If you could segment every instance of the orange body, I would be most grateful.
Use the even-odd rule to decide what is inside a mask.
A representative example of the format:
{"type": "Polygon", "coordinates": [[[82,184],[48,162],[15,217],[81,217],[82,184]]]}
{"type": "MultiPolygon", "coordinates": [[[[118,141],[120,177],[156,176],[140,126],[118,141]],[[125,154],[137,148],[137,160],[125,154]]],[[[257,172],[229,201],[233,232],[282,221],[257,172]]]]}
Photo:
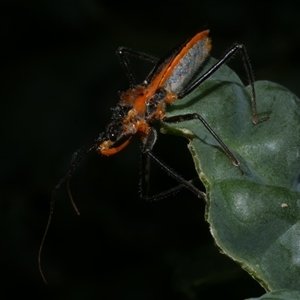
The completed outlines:
{"type": "Polygon", "coordinates": [[[148,134],[150,127],[149,123],[158,120],[162,120],[165,116],[165,105],[171,103],[177,99],[177,95],[195,74],[211,50],[211,42],[208,36],[209,31],[207,30],[199,33],[189,40],[179,49],[169,57],[160,65],[155,66],[154,70],[150,74],[151,78],[149,82],[145,81],[143,85],[138,85],[122,93],[120,97],[119,107],[129,109],[125,116],[113,119],[107,130],[108,131],[107,138],[101,141],[97,149],[102,155],[109,156],[117,153],[125,148],[129,143],[132,136],[136,134],[140,135],[143,140],[148,134]],[[114,127],[120,129],[116,124],[122,124],[122,129],[113,134],[114,127]],[[156,99],[158,91],[163,92],[163,98],[156,99]],[[124,142],[118,143],[124,139],[124,142]]]}

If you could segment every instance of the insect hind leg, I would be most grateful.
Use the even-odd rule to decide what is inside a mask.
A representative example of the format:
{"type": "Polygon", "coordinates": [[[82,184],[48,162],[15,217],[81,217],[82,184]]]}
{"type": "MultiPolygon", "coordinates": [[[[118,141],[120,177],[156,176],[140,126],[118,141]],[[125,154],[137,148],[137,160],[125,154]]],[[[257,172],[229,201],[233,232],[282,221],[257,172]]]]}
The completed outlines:
{"type": "Polygon", "coordinates": [[[183,91],[178,94],[178,99],[182,99],[194,90],[214,73],[223,65],[228,62],[232,58],[233,58],[236,53],[240,53],[242,55],[243,63],[248,79],[249,84],[251,89],[251,100],[252,118],[252,122],[255,124],[259,123],[268,119],[267,117],[262,117],[261,120],[258,116],[257,105],[256,94],[254,84],[254,77],[252,68],[249,57],[246,50],[245,46],[242,44],[234,44],[220,59],[217,63],[216,63],[207,71],[201,76],[184,89],[183,91]]]}

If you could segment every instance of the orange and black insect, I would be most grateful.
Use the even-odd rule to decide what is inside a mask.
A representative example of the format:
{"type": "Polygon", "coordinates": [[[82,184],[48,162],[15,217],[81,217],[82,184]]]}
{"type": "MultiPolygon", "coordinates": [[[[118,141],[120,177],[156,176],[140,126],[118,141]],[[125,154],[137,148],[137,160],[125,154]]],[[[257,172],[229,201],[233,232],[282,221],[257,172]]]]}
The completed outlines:
{"type": "Polygon", "coordinates": [[[174,101],[179,101],[194,90],[238,52],[241,52],[252,91],[253,122],[257,124],[257,116],[253,72],[245,48],[242,44],[235,44],[225,53],[221,59],[206,72],[193,82],[192,80],[207,57],[211,49],[211,41],[208,35],[210,31],[206,30],[198,33],[172,52],[168,57],[159,61],[152,56],[122,47],[117,50],[117,54],[130,82],[130,89],[120,94],[120,101],[113,110],[111,122],[103,133],[102,132],[92,145],[85,147],[74,153],[70,169],[67,175],[61,179],[53,192],[49,217],[45,233],[40,247],[38,259],[40,271],[44,280],[46,281],[42,272],[40,262],[41,252],[50,223],[53,211],[54,200],[56,191],[63,183],[67,182],[68,190],[71,200],[77,213],[79,213],[72,199],[69,187],[69,181],[74,169],[78,166],[88,153],[94,149],[102,155],[107,156],[113,155],[124,149],[130,142],[134,135],[139,135],[142,143],[142,162],[141,197],[148,199],[158,199],[184,188],[188,189],[201,198],[205,198],[205,194],[193,185],[191,181],[186,180],[163,163],[152,151],[157,138],[157,132],[155,127],[159,121],[167,123],[177,123],[190,120],[199,120],[217,141],[222,149],[235,166],[239,166],[239,161],[207,122],[197,113],[192,113],[169,117],[166,116],[166,107],[174,101]],[[150,197],[148,195],[148,181],[147,170],[150,158],[170,175],[178,181],[179,185],[169,190],[150,197]],[[155,63],[154,67],[145,80],[140,84],[136,81],[129,59],[131,55],[155,63]]]}

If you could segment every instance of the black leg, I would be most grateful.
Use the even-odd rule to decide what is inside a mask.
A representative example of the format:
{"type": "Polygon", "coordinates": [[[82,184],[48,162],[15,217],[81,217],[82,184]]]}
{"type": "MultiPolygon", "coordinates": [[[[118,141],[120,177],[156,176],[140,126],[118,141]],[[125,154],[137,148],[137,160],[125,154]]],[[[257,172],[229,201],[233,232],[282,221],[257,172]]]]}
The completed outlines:
{"type": "Polygon", "coordinates": [[[151,158],[154,162],[160,166],[162,170],[163,170],[169,175],[179,182],[179,185],[166,191],[157,194],[153,196],[145,198],[148,200],[158,200],[162,198],[164,198],[172,194],[174,194],[185,188],[189,190],[195,194],[198,198],[206,199],[206,194],[193,185],[193,180],[189,181],[186,180],[180,175],[164,163],[151,151],[145,153],[146,156],[151,158]]]}
{"type": "Polygon", "coordinates": [[[189,181],[186,180],[176,172],[160,160],[152,151],[152,149],[155,143],[157,138],[157,134],[155,129],[151,128],[146,138],[143,142],[142,151],[141,178],[140,187],[141,189],[140,194],[141,198],[150,201],[158,200],[166,197],[172,194],[174,194],[185,188],[188,189],[195,194],[200,198],[205,199],[205,193],[196,188],[193,184],[193,180],[189,181]],[[150,158],[157,164],[169,175],[179,182],[179,185],[175,187],[149,197],[149,189],[150,167],[150,158]]]}
{"type": "Polygon", "coordinates": [[[239,166],[239,164],[240,164],[238,160],[229,149],[221,139],[210,126],[199,114],[193,113],[195,114],[189,114],[181,115],[170,117],[165,117],[162,122],[169,123],[177,123],[185,121],[193,120],[197,119],[201,121],[201,122],[210,133],[216,140],[220,145],[225,153],[230,159],[235,166],[239,166]]]}
{"type": "Polygon", "coordinates": [[[149,192],[150,172],[150,160],[148,154],[147,156],[147,152],[142,152],[141,159],[141,168],[140,187],[140,197],[148,201],[153,200],[155,200],[151,198],[153,197],[149,197],[149,192]]]}
{"type": "Polygon", "coordinates": [[[256,96],[254,84],[254,78],[252,69],[249,58],[244,45],[240,44],[236,44],[229,49],[221,59],[206,72],[199,78],[187,87],[180,93],[178,95],[178,100],[183,98],[190,93],[195,89],[215,72],[224,64],[228,61],[233,57],[235,53],[240,52],[242,56],[244,65],[247,75],[249,83],[251,87],[251,91],[252,95],[251,99],[252,109],[252,119],[254,124],[256,124],[266,119],[266,118],[259,120],[258,117],[256,100],[256,96]]]}
{"type": "Polygon", "coordinates": [[[154,155],[153,152],[146,152],[142,154],[142,165],[141,184],[140,189],[141,187],[140,196],[141,198],[147,201],[157,201],[159,200],[175,194],[180,191],[184,189],[188,189],[196,195],[196,196],[205,200],[205,193],[196,188],[193,183],[194,180],[187,181],[181,176],[169,167],[154,155]],[[180,184],[172,188],[149,197],[149,189],[150,167],[150,158],[156,163],[169,175],[179,182],[180,184]]]}
{"type": "Polygon", "coordinates": [[[116,52],[116,53],[128,79],[131,87],[132,87],[138,84],[137,79],[133,70],[130,63],[129,56],[137,57],[138,58],[156,64],[158,61],[158,59],[150,55],[141,52],[135,51],[125,47],[120,47],[116,52]]]}

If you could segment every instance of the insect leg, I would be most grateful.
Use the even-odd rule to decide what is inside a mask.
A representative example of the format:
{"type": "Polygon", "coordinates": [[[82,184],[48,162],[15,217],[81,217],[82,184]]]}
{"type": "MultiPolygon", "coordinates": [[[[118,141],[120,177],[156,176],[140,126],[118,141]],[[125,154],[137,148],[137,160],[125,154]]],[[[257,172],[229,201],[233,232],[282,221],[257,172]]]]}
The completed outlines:
{"type": "Polygon", "coordinates": [[[150,55],[141,52],[135,51],[129,48],[123,47],[119,47],[116,52],[116,53],[128,79],[130,84],[132,87],[138,84],[136,75],[135,74],[133,70],[130,62],[129,57],[130,56],[136,57],[143,60],[148,61],[155,64],[157,63],[158,59],[150,55]]]}
{"type": "Polygon", "coordinates": [[[158,200],[166,197],[172,194],[174,194],[185,188],[188,189],[195,194],[200,198],[205,199],[205,193],[201,191],[193,184],[193,180],[189,181],[186,180],[180,175],[160,160],[152,151],[152,149],[156,141],[157,135],[155,129],[151,128],[146,140],[143,145],[142,152],[141,178],[140,187],[141,185],[141,198],[149,201],[158,200]],[[150,167],[150,158],[157,164],[169,175],[179,182],[179,185],[160,193],[158,193],[152,196],[149,196],[149,189],[150,167]]]}
{"type": "Polygon", "coordinates": [[[244,67],[246,71],[251,90],[252,95],[251,99],[252,111],[252,120],[254,124],[256,124],[266,119],[266,117],[259,121],[257,110],[256,96],[254,84],[254,77],[253,72],[247,52],[245,46],[242,44],[235,44],[226,52],[220,60],[207,71],[199,78],[192,83],[181,92],[178,95],[178,100],[183,98],[190,93],[215,72],[224,64],[232,58],[236,52],[241,53],[243,60],[244,67]]]}
{"type": "Polygon", "coordinates": [[[200,190],[192,184],[192,181],[188,181],[186,180],[180,175],[164,163],[151,151],[150,151],[146,154],[156,163],[166,172],[172,177],[180,183],[178,186],[162,193],[159,194],[164,196],[161,197],[165,197],[167,195],[178,191],[185,187],[186,188],[190,190],[192,192],[199,198],[205,199],[206,194],[200,190]]]}
{"type": "Polygon", "coordinates": [[[230,159],[235,166],[239,166],[240,164],[238,160],[226,145],[222,140],[210,126],[205,120],[203,117],[196,113],[192,113],[194,114],[176,115],[178,116],[169,117],[165,117],[162,121],[166,123],[177,123],[185,121],[193,120],[198,119],[205,127],[216,140],[220,145],[225,153],[230,159]]]}

